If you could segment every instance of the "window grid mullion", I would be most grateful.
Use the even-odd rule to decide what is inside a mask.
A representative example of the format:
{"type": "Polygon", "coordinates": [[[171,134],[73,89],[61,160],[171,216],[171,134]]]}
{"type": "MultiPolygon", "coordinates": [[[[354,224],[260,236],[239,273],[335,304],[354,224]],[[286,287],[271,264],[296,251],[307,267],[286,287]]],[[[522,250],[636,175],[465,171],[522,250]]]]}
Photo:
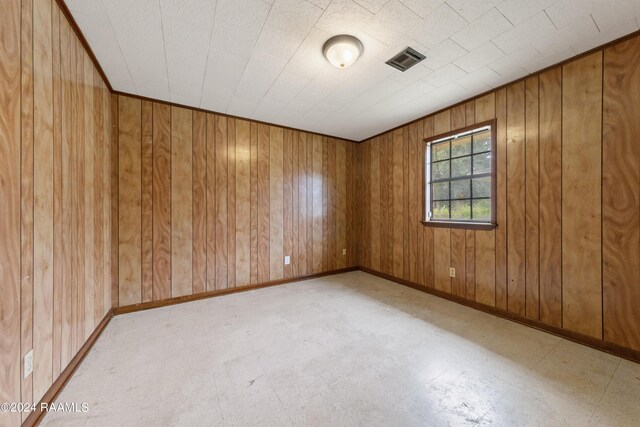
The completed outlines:
{"type": "Polygon", "coordinates": [[[466,175],[457,177],[449,178],[442,178],[434,180],[431,181],[430,184],[435,184],[445,182],[453,182],[463,180],[468,180],[479,179],[489,177],[491,176],[491,173],[481,173],[483,174],[470,175],[466,175]]]}

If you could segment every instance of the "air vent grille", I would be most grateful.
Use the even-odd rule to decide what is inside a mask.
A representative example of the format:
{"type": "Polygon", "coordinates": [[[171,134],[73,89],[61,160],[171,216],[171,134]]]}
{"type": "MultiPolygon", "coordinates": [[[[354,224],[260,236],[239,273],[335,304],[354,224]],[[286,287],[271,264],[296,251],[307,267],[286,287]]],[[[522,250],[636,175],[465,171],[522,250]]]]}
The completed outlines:
{"type": "Polygon", "coordinates": [[[403,72],[407,70],[419,62],[425,59],[425,56],[421,54],[415,50],[409,47],[405,49],[392,58],[385,63],[403,72]]]}

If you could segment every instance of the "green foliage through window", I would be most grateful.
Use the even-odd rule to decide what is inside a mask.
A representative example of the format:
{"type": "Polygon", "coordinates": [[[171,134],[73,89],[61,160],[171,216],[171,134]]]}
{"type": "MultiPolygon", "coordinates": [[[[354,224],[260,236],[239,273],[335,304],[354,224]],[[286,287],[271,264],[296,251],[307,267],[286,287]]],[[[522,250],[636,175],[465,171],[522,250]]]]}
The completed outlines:
{"type": "Polygon", "coordinates": [[[429,197],[427,206],[430,220],[458,222],[475,222],[486,223],[491,221],[492,215],[492,163],[493,159],[491,126],[486,126],[481,128],[455,135],[432,142],[428,144],[427,167],[427,188],[429,197]]]}

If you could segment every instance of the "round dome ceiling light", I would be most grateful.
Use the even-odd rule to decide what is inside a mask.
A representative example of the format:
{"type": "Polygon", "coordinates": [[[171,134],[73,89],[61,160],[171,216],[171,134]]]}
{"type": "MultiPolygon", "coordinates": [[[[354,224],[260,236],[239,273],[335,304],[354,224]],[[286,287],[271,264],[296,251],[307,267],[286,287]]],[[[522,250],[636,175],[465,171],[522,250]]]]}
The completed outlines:
{"type": "Polygon", "coordinates": [[[329,63],[338,68],[346,68],[353,64],[363,52],[363,46],[359,39],[350,35],[336,35],[326,41],[323,47],[323,54],[329,63]]]}

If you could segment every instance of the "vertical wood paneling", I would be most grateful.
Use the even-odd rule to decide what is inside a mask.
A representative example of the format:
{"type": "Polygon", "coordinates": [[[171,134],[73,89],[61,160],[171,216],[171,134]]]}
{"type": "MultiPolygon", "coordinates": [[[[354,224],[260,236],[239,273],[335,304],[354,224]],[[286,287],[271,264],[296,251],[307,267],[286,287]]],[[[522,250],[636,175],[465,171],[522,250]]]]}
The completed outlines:
{"type": "Polygon", "coordinates": [[[207,268],[206,266],[207,281],[206,290],[211,291],[216,289],[216,221],[217,216],[216,199],[216,184],[217,180],[216,173],[216,116],[212,114],[206,114],[206,164],[207,168],[206,179],[206,233],[207,237],[206,250],[206,256],[207,268]]]}
{"type": "Polygon", "coordinates": [[[313,134],[312,141],[312,192],[311,196],[312,200],[312,219],[313,229],[312,240],[313,256],[312,260],[313,272],[318,272],[322,270],[323,250],[323,188],[324,184],[323,179],[323,158],[322,154],[323,148],[322,141],[322,137],[313,134]]]}
{"type": "Polygon", "coordinates": [[[603,180],[603,278],[604,339],[629,348],[640,350],[640,312],[637,308],[637,303],[640,299],[640,249],[640,145],[637,141],[640,137],[640,106],[637,101],[640,96],[640,39],[636,38],[605,50],[604,57],[604,79],[603,180]]]}
{"type": "Polygon", "coordinates": [[[321,137],[321,149],[322,166],[320,175],[323,177],[323,182],[321,200],[322,211],[321,216],[322,238],[321,242],[322,252],[321,270],[327,269],[329,265],[329,252],[330,244],[328,238],[329,234],[328,230],[329,226],[329,189],[330,183],[329,160],[329,146],[331,143],[331,139],[327,137],[321,137]]]}
{"type": "Polygon", "coordinates": [[[539,205],[540,217],[539,249],[540,253],[539,263],[540,271],[540,320],[554,326],[562,326],[562,224],[561,219],[562,177],[562,71],[559,67],[547,71],[541,74],[539,82],[540,88],[540,125],[539,129],[540,185],[539,205]]]}
{"type": "MultiPolygon", "coordinates": [[[[435,260],[434,228],[428,227],[422,227],[422,248],[424,264],[423,269],[424,275],[423,280],[423,284],[431,288],[435,287],[435,260]]],[[[434,117],[430,117],[422,120],[422,136],[423,140],[434,135],[434,117]]],[[[421,145],[420,163],[422,167],[421,181],[426,185],[425,180],[424,162],[426,161],[426,144],[421,145]]],[[[424,212],[422,213],[421,219],[424,220],[424,212]]],[[[423,198],[421,203],[425,203],[423,198]]],[[[424,205],[422,206],[422,210],[424,211],[424,205]]]]}
{"type": "MultiPolygon", "coordinates": [[[[380,141],[380,209],[381,213],[380,224],[380,242],[381,247],[380,254],[382,271],[388,274],[393,274],[393,260],[394,236],[393,231],[395,227],[395,223],[393,220],[393,201],[394,197],[393,188],[393,154],[392,133],[386,133],[380,141]]],[[[363,159],[366,168],[376,168],[378,166],[372,162],[372,149],[368,146],[363,159]]],[[[366,223],[368,229],[365,234],[369,234],[374,225],[369,219],[366,223]]],[[[367,246],[364,250],[368,261],[371,257],[371,250],[367,246]]],[[[369,197],[369,204],[375,202],[369,197]]],[[[365,194],[371,194],[371,191],[366,191],[365,194]]],[[[372,186],[368,184],[369,188],[372,186]]]]}
{"type": "Polygon", "coordinates": [[[70,36],[70,78],[71,86],[70,90],[71,94],[71,121],[70,132],[72,141],[70,147],[70,167],[71,214],[71,242],[70,246],[71,258],[71,270],[70,274],[71,292],[71,303],[70,344],[71,356],[77,350],[78,320],[78,271],[79,267],[78,256],[78,238],[79,240],[78,207],[79,188],[78,181],[78,145],[82,145],[76,142],[81,137],[78,130],[79,116],[79,107],[77,65],[77,41],[70,36]]]}
{"type": "Polygon", "coordinates": [[[343,251],[347,249],[347,205],[346,192],[347,188],[346,175],[346,148],[347,142],[343,140],[336,140],[336,177],[335,181],[336,197],[336,206],[335,231],[337,243],[336,248],[336,252],[337,260],[335,268],[344,268],[347,264],[347,258],[343,251]]]}
{"type": "Polygon", "coordinates": [[[451,292],[451,282],[449,274],[450,258],[450,233],[448,233],[448,229],[442,229],[434,228],[434,234],[433,244],[434,246],[434,263],[435,285],[435,289],[445,292],[451,292]]]}
{"type": "Polygon", "coordinates": [[[526,248],[526,261],[525,265],[526,275],[526,316],[537,320],[539,316],[539,219],[539,166],[538,143],[539,115],[539,77],[535,76],[526,80],[526,99],[525,103],[526,115],[525,133],[526,137],[526,151],[525,155],[526,161],[525,182],[526,212],[525,240],[526,248]]]}
{"type": "Polygon", "coordinates": [[[103,312],[106,313],[112,306],[112,287],[116,280],[116,276],[112,275],[113,264],[116,264],[111,254],[112,247],[116,246],[117,240],[111,238],[112,234],[118,228],[112,229],[111,201],[116,190],[111,185],[112,176],[111,169],[113,164],[117,162],[117,156],[111,156],[112,146],[118,146],[113,143],[112,135],[118,135],[114,128],[117,122],[112,122],[111,111],[111,95],[106,85],[103,81],[101,85],[103,112],[103,156],[103,182],[104,194],[108,195],[111,194],[111,198],[107,197],[103,197],[104,221],[103,225],[104,245],[103,253],[105,258],[104,263],[103,312]]]}
{"type": "MultiPolygon", "coordinates": [[[[86,138],[85,131],[85,111],[84,107],[85,93],[84,65],[85,53],[79,40],[75,39],[77,116],[76,121],[76,136],[77,140],[76,149],[76,182],[77,186],[76,211],[77,240],[76,245],[76,299],[77,303],[75,329],[74,350],[79,351],[83,341],[85,317],[85,293],[86,289],[85,276],[85,259],[84,254],[86,231],[84,226],[85,222],[85,170],[84,165],[86,138]]],[[[138,220],[137,231],[139,233],[140,222],[138,220]]],[[[140,273],[140,265],[135,267],[140,273]]],[[[140,209],[139,199],[136,203],[140,209]]],[[[139,235],[137,236],[138,244],[140,241],[139,235]]],[[[138,136],[141,134],[138,126],[138,136]]],[[[138,153],[138,162],[141,157],[138,153]]],[[[137,171],[141,171],[139,165],[137,171]]],[[[138,147],[140,142],[138,138],[138,147]]]]}
{"type": "MultiPolygon", "coordinates": [[[[33,102],[33,71],[33,0],[23,0],[21,6],[21,29],[20,40],[16,40],[20,51],[16,52],[20,60],[20,111],[21,127],[20,131],[21,143],[20,167],[18,171],[21,184],[19,195],[20,199],[20,219],[21,223],[20,238],[21,251],[19,260],[21,261],[20,272],[20,305],[21,317],[19,323],[21,331],[21,342],[20,354],[24,355],[33,348],[33,253],[34,211],[33,192],[34,166],[33,115],[34,111],[33,102]]],[[[33,375],[25,379],[21,376],[21,391],[22,401],[30,403],[33,399],[33,375]]],[[[20,356],[20,372],[24,371],[24,359],[20,356]]]]}
{"type": "Polygon", "coordinates": [[[418,259],[418,241],[420,234],[420,225],[421,215],[419,207],[420,194],[422,190],[422,185],[420,181],[419,146],[417,134],[418,128],[418,123],[414,123],[407,128],[407,156],[406,160],[407,164],[407,181],[405,185],[407,189],[407,199],[408,209],[406,217],[408,229],[405,238],[407,241],[407,249],[406,262],[408,270],[408,280],[416,283],[420,283],[418,270],[422,260],[418,259]]]}
{"type": "Polygon", "coordinates": [[[305,275],[309,271],[308,267],[307,250],[310,240],[307,234],[307,224],[310,220],[311,216],[307,213],[307,200],[308,194],[307,190],[309,178],[309,174],[307,168],[307,139],[308,135],[304,133],[298,133],[298,194],[299,200],[298,207],[299,211],[298,215],[297,236],[298,242],[297,265],[299,275],[305,275]]]}
{"type": "Polygon", "coordinates": [[[258,283],[258,193],[258,124],[252,122],[250,125],[250,204],[251,208],[250,217],[250,283],[258,283]]]}
{"type": "Polygon", "coordinates": [[[207,290],[207,118],[206,113],[193,111],[192,120],[192,146],[193,152],[192,157],[193,177],[192,175],[193,185],[193,243],[192,254],[193,293],[199,293],[207,290]]]}
{"type": "MultiPolygon", "coordinates": [[[[54,382],[61,372],[62,332],[62,262],[63,258],[62,243],[62,116],[61,88],[62,84],[61,78],[60,25],[60,10],[56,7],[52,7],[52,39],[53,83],[53,234],[53,335],[52,361],[53,365],[52,378],[54,382]]],[[[104,195],[109,193],[103,191],[102,187],[97,185],[94,195],[94,202],[97,210],[96,215],[96,232],[102,232],[102,211],[104,195]]],[[[101,272],[104,266],[102,253],[97,251],[94,253],[97,272],[101,272]]],[[[99,294],[103,287],[103,277],[96,277],[94,292],[99,294]]],[[[96,135],[101,135],[103,130],[99,126],[95,126],[96,135]]],[[[102,111],[94,106],[94,116],[102,111]]],[[[101,302],[103,296],[97,295],[94,300],[101,302]]],[[[94,154],[94,160],[97,156],[101,162],[102,157],[94,154]]],[[[98,242],[103,243],[101,234],[98,242]]],[[[93,310],[95,314],[99,310],[93,310]]],[[[99,150],[94,150],[95,154],[99,150]]]]}
{"type": "Polygon", "coordinates": [[[412,132],[411,137],[414,138],[413,149],[410,155],[410,161],[414,170],[412,182],[414,187],[410,194],[413,203],[414,215],[412,219],[414,227],[414,236],[411,244],[415,246],[416,265],[411,267],[411,273],[415,275],[417,284],[426,285],[426,276],[425,274],[427,261],[425,253],[425,242],[426,228],[421,223],[424,219],[424,200],[419,196],[422,194],[424,182],[424,161],[425,145],[423,140],[424,126],[424,120],[416,122],[415,135],[412,132]]]}
{"type": "Polygon", "coordinates": [[[476,301],[483,304],[494,307],[496,302],[495,281],[495,262],[496,258],[495,233],[484,233],[476,232],[476,239],[475,261],[476,267],[476,301]]]}
{"type": "Polygon", "coordinates": [[[337,248],[336,244],[337,239],[336,228],[337,208],[336,199],[337,195],[336,188],[336,140],[330,137],[325,145],[327,157],[325,178],[326,176],[326,204],[327,208],[325,217],[326,231],[324,235],[326,261],[325,270],[332,270],[336,268],[337,256],[337,248]]]}
{"type": "Polygon", "coordinates": [[[300,147],[300,132],[296,131],[293,136],[293,174],[292,178],[293,182],[291,189],[293,193],[293,207],[292,228],[291,232],[293,236],[293,244],[291,249],[292,253],[291,261],[293,265],[292,274],[296,277],[300,275],[300,260],[298,256],[300,248],[300,241],[298,237],[298,225],[300,221],[300,147]]]}
{"type": "Polygon", "coordinates": [[[451,130],[461,129],[466,126],[466,104],[460,104],[451,108],[450,113],[450,124],[451,130]]]}
{"type": "Polygon", "coordinates": [[[466,293],[466,233],[464,229],[454,229],[456,228],[450,230],[450,266],[456,269],[455,277],[451,279],[451,290],[453,294],[461,297],[465,297],[466,293]]]}
{"type": "Polygon", "coordinates": [[[525,258],[525,202],[525,166],[525,86],[524,81],[507,87],[507,142],[506,146],[507,214],[507,272],[508,276],[507,285],[507,307],[509,311],[524,315],[526,307],[525,258]]]}
{"type": "Polygon", "coordinates": [[[172,220],[171,233],[171,296],[174,297],[192,294],[192,275],[193,225],[192,221],[193,213],[192,175],[193,171],[192,164],[193,157],[192,148],[192,111],[185,108],[171,107],[171,216],[172,220]]]}
{"type": "Polygon", "coordinates": [[[236,171],[236,231],[235,236],[236,242],[235,246],[236,252],[235,256],[236,260],[236,283],[239,285],[245,285],[250,284],[251,276],[251,189],[250,185],[251,149],[251,127],[249,121],[239,120],[236,123],[236,151],[235,155],[236,171]]]}
{"type": "MultiPolygon", "coordinates": [[[[495,286],[496,282],[495,268],[496,264],[496,254],[495,249],[496,235],[495,230],[486,231],[478,230],[475,233],[475,271],[476,301],[483,304],[491,306],[495,306],[496,298],[495,286]]],[[[478,123],[496,118],[495,94],[491,93],[475,100],[475,122],[478,123]]]]}
{"type": "Polygon", "coordinates": [[[305,150],[306,154],[306,164],[305,169],[307,177],[306,181],[307,185],[306,192],[306,213],[307,217],[306,226],[307,243],[306,247],[307,273],[311,274],[314,270],[314,229],[315,225],[314,214],[314,187],[316,179],[314,175],[314,164],[313,160],[314,146],[314,135],[307,135],[306,138],[305,150]]]}
{"type": "Polygon", "coordinates": [[[258,124],[258,203],[257,207],[258,223],[258,282],[264,282],[268,281],[270,276],[269,239],[269,235],[270,211],[269,207],[270,171],[270,128],[266,125],[258,124]]]}
{"type": "Polygon", "coordinates": [[[370,211],[369,215],[371,226],[370,237],[369,242],[371,258],[369,265],[373,270],[380,270],[381,240],[381,203],[380,150],[380,138],[375,138],[367,144],[370,151],[372,168],[366,169],[370,172],[367,178],[370,178],[370,190],[369,195],[370,201],[370,211]]]}
{"type": "Polygon", "coordinates": [[[361,213],[362,206],[358,205],[358,193],[359,189],[358,184],[363,171],[359,170],[359,151],[357,146],[349,144],[348,147],[350,155],[349,155],[347,168],[349,188],[348,203],[348,208],[350,212],[349,232],[350,237],[348,240],[348,255],[350,266],[358,266],[360,253],[359,249],[359,245],[363,240],[362,236],[359,231],[360,222],[363,216],[367,216],[361,213]]]}
{"type": "Polygon", "coordinates": [[[169,106],[154,103],[153,108],[153,211],[152,215],[153,221],[153,293],[153,300],[159,300],[171,297],[171,166],[171,111],[169,106]]]}
{"type": "Polygon", "coordinates": [[[404,267],[404,256],[403,252],[404,248],[404,181],[403,176],[404,164],[403,141],[403,130],[399,129],[392,133],[391,149],[392,169],[391,181],[392,183],[391,191],[393,192],[392,216],[393,226],[392,243],[393,261],[392,274],[397,277],[403,277],[404,267]]]}
{"type": "Polygon", "coordinates": [[[300,240],[297,238],[297,234],[299,219],[299,145],[299,132],[295,131],[293,134],[292,143],[292,174],[291,178],[292,182],[291,186],[292,196],[292,209],[291,228],[290,232],[292,236],[291,243],[291,250],[292,256],[291,260],[292,266],[291,273],[293,277],[299,276],[299,256],[298,258],[300,240]]]}
{"type": "Polygon", "coordinates": [[[475,232],[472,230],[466,230],[465,235],[465,286],[466,290],[465,295],[467,299],[475,300],[475,232]]]}
{"type": "MultiPolygon", "coordinates": [[[[105,176],[110,180],[109,157],[103,155],[110,130],[103,118],[111,113],[110,97],[100,90],[104,87],[82,46],[55,2],[48,0],[3,2],[0,23],[0,203],[2,210],[0,217],[0,268],[2,279],[0,283],[0,397],[3,402],[36,402],[43,397],[94,328],[96,318],[111,307],[110,294],[104,292],[105,282],[110,284],[109,256],[105,256],[104,249],[111,247],[111,228],[104,214],[111,204],[109,188],[105,188],[105,176]],[[33,349],[34,372],[23,380],[23,356],[33,349]]],[[[26,420],[29,412],[2,412],[0,416],[0,425],[17,426],[26,420]]]]}
{"type": "Polygon", "coordinates": [[[83,62],[84,118],[84,143],[82,160],[84,173],[84,196],[83,200],[84,208],[84,259],[84,279],[83,286],[84,298],[83,329],[81,344],[89,337],[95,326],[93,313],[94,309],[93,293],[94,275],[94,262],[93,251],[95,240],[95,232],[93,226],[95,217],[95,213],[93,196],[95,183],[94,178],[94,171],[93,152],[95,148],[94,127],[92,110],[93,106],[93,67],[87,53],[82,49],[83,62]]]}
{"type": "Polygon", "coordinates": [[[408,257],[410,253],[410,237],[409,220],[411,217],[409,190],[410,192],[409,177],[409,172],[410,130],[411,126],[403,128],[403,144],[402,148],[403,160],[403,168],[402,172],[403,186],[403,232],[403,278],[408,280],[410,275],[410,266],[408,261],[408,257]]]}
{"type": "MultiPolygon", "coordinates": [[[[4,5],[0,18],[0,58],[2,62],[0,68],[0,198],[3,208],[0,218],[0,234],[2,238],[0,245],[0,271],[2,271],[0,307],[0,328],[2,332],[0,336],[0,370],[3,374],[0,378],[0,401],[5,402],[21,402],[21,345],[20,278],[21,226],[20,222],[21,206],[20,196],[21,184],[20,180],[21,150],[19,143],[21,137],[20,104],[21,99],[20,72],[21,68],[20,53],[20,4],[14,1],[4,5]]],[[[0,415],[0,424],[9,426],[20,425],[21,417],[19,413],[2,411],[0,415]]]]}
{"type": "Polygon", "coordinates": [[[276,280],[284,277],[283,264],[284,264],[283,243],[283,228],[284,224],[283,211],[283,143],[284,133],[282,128],[270,127],[270,152],[269,163],[270,167],[269,186],[269,194],[270,208],[269,219],[270,269],[270,280],[276,280]]]}
{"type": "Polygon", "coordinates": [[[142,101],[142,108],[141,124],[142,140],[142,157],[141,172],[142,176],[141,189],[142,193],[141,206],[142,216],[141,220],[142,260],[142,301],[144,302],[153,300],[153,104],[149,101],[142,101]]]}
{"type": "Polygon", "coordinates": [[[228,285],[227,264],[228,266],[227,227],[227,210],[228,206],[227,189],[227,117],[216,116],[215,139],[215,210],[216,214],[215,229],[216,242],[215,247],[215,276],[216,284],[215,289],[225,289],[228,285]]]}
{"type": "MultiPolygon", "coordinates": [[[[120,175],[119,170],[119,96],[111,94],[110,97],[111,136],[110,159],[111,157],[110,168],[111,199],[110,206],[111,243],[110,247],[112,288],[111,295],[111,303],[112,307],[119,307],[119,203],[119,179],[120,175]]],[[[70,33],[70,29],[67,25],[67,33],[70,33]]],[[[69,94],[70,100],[72,100],[70,92],[69,94]]],[[[71,200],[68,206],[72,205],[71,200]]],[[[72,276],[71,269],[69,275],[72,276]]],[[[71,239],[69,245],[71,248],[71,239]]]]}
{"type": "Polygon", "coordinates": [[[33,346],[34,354],[33,377],[33,399],[38,402],[52,383],[53,309],[53,135],[53,86],[52,63],[51,1],[34,2],[33,15],[33,135],[34,139],[33,150],[34,173],[33,184],[33,275],[33,346]]]}
{"type": "MultiPolygon", "coordinates": [[[[94,260],[94,273],[93,277],[94,287],[93,292],[94,298],[93,322],[94,326],[99,324],[105,312],[105,306],[103,300],[105,296],[104,289],[104,268],[106,264],[104,234],[104,207],[105,195],[109,194],[104,187],[104,175],[105,155],[104,108],[102,84],[99,74],[96,69],[92,69],[94,82],[93,91],[93,123],[94,147],[92,155],[94,162],[94,182],[95,188],[93,196],[94,212],[93,222],[94,232],[94,246],[93,250],[94,260]]],[[[58,104],[55,98],[56,88],[54,85],[54,111],[58,104]]],[[[54,223],[54,232],[57,233],[58,225],[54,223]]],[[[60,292],[54,287],[54,297],[60,292]]],[[[55,366],[55,357],[54,360],[54,377],[56,377],[55,366]]],[[[54,338],[54,357],[56,352],[54,338]]],[[[55,303],[54,305],[54,320],[55,316],[55,303]]],[[[56,236],[54,233],[54,242],[56,236]]]]}
{"type": "Polygon", "coordinates": [[[568,329],[598,338],[602,337],[601,234],[601,216],[602,106],[602,52],[598,52],[563,66],[562,179],[562,270],[563,326],[568,329]]]}
{"type": "Polygon", "coordinates": [[[497,123],[496,150],[495,159],[497,172],[496,175],[496,214],[497,228],[495,229],[496,239],[495,245],[496,255],[496,280],[495,293],[496,297],[495,306],[501,309],[507,310],[507,194],[507,93],[506,89],[501,89],[496,92],[496,100],[495,98],[497,123]]]}
{"type": "Polygon", "coordinates": [[[227,243],[228,247],[227,268],[228,281],[227,286],[230,288],[236,286],[236,164],[235,160],[236,152],[236,124],[238,120],[230,118],[227,121],[227,202],[227,243]]]}
{"type": "MultiPolygon", "coordinates": [[[[386,261],[385,268],[390,274],[393,270],[393,233],[390,231],[393,230],[393,208],[387,202],[388,210],[384,211],[386,217],[385,224],[389,225],[385,235],[387,239],[384,246],[385,253],[390,255],[383,257],[386,261]]],[[[360,173],[360,190],[364,196],[361,209],[365,212],[370,212],[372,203],[371,196],[371,189],[372,185],[364,173],[360,173]]],[[[368,171],[375,166],[371,162],[371,147],[368,146],[363,149],[359,160],[360,164],[359,168],[364,171],[368,171]]],[[[361,261],[363,265],[371,265],[371,248],[366,243],[366,239],[361,239],[359,249],[361,261]]],[[[391,196],[392,181],[392,170],[393,164],[390,156],[385,163],[384,175],[390,180],[385,183],[390,189],[384,193],[391,196]]],[[[370,236],[373,225],[369,216],[365,216],[362,220],[360,233],[364,236],[370,236]]],[[[385,151],[391,153],[389,146],[392,142],[390,137],[385,140],[385,151]]]]}
{"type": "MultiPolygon", "coordinates": [[[[295,256],[293,256],[293,235],[292,231],[293,227],[293,144],[294,133],[291,129],[284,129],[283,142],[283,234],[283,252],[284,256],[290,256],[290,262],[295,263],[295,256]]],[[[283,265],[283,271],[284,277],[291,277],[293,274],[293,264],[283,265]]]]}
{"type": "MultiPolygon", "coordinates": [[[[63,183],[63,231],[65,235],[63,243],[63,295],[62,308],[63,312],[61,367],[65,367],[74,355],[73,340],[75,333],[75,316],[74,309],[76,305],[75,292],[75,237],[77,230],[75,226],[75,201],[77,192],[75,179],[75,136],[75,91],[74,87],[75,75],[74,51],[75,45],[70,27],[67,23],[63,28],[61,43],[61,71],[64,84],[63,105],[63,120],[62,127],[63,145],[62,149],[63,163],[62,177],[63,183]]],[[[117,228],[111,235],[117,239],[117,228]]],[[[112,225],[117,226],[117,215],[112,225]]],[[[117,250],[117,245],[112,246],[117,250]]],[[[113,178],[118,179],[117,175],[113,178]]]]}
{"type": "Polygon", "coordinates": [[[122,97],[118,101],[119,111],[118,140],[119,188],[127,191],[120,191],[118,204],[119,216],[119,264],[119,304],[124,305],[137,303],[141,302],[141,167],[141,102],[137,99],[122,97]]]}

